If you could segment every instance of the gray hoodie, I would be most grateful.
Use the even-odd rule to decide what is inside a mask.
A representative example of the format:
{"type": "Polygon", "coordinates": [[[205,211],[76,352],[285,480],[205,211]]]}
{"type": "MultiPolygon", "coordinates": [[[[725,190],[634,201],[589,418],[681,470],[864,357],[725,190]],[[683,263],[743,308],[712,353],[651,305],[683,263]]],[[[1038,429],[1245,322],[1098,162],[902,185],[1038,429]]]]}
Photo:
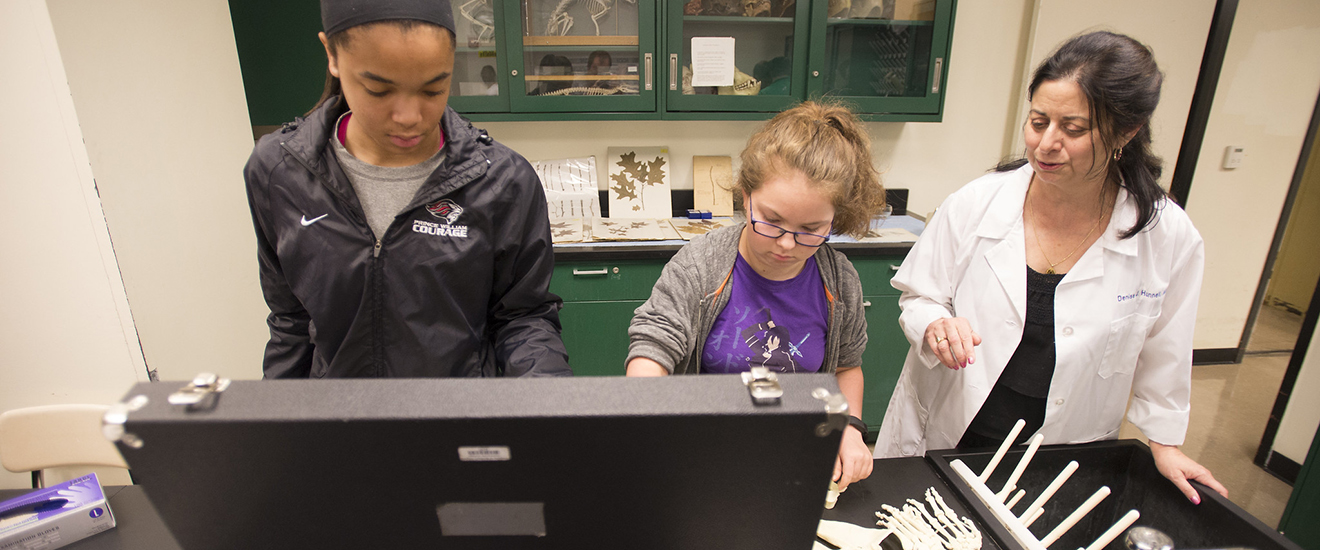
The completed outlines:
{"type": "MultiPolygon", "coordinates": [[[[648,300],[636,310],[629,329],[630,343],[627,361],[635,357],[645,357],[657,362],[674,374],[699,374],[702,350],[714,322],[730,299],[732,272],[738,252],[738,242],[745,223],[720,229],[694,239],[680,250],[666,265],[648,300]]],[[[860,281],[856,270],[844,255],[825,244],[815,254],[829,306],[825,358],[821,372],[832,373],[839,369],[860,366],[867,339],[867,329],[860,281]]]]}

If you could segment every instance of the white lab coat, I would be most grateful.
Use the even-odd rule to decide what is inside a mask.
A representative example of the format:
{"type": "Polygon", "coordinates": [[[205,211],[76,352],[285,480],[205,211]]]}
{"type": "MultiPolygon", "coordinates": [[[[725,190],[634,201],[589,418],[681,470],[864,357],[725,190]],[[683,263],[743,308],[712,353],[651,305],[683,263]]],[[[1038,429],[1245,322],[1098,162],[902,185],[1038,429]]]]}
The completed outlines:
{"type": "MultiPolygon", "coordinates": [[[[1087,249],[1057,287],[1055,301],[1056,365],[1050,387],[1042,433],[1046,444],[1084,442],[1116,438],[1126,408],[1129,419],[1152,440],[1173,446],[1183,443],[1189,416],[1192,339],[1204,262],[1204,243],[1182,208],[1165,200],[1154,226],[1124,241],[1118,235],[1135,223],[1136,203],[1121,189],[1110,223],[1100,238],[1087,249]]],[[[1022,338],[1026,304],[1026,265],[1023,206],[1032,171],[1029,165],[1015,171],[985,175],[946,198],[891,282],[902,294],[900,324],[911,346],[876,442],[875,457],[911,456],[955,446],[979,410],[1022,338]],[[982,338],[974,364],[957,371],[944,367],[924,342],[925,329],[932,321],[954,316],[966,318],[982,338]]]]}

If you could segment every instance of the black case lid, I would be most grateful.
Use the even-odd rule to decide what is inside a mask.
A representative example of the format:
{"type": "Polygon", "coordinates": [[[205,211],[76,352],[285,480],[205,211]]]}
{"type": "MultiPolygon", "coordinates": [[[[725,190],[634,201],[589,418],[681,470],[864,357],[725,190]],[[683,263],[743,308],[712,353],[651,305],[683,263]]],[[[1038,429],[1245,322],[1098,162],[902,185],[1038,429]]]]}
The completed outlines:
{"type": "Polygon", "coordinates": [[[811,394],[816,387],[839,393],[831,375],[780,375],[783,398],[778,405],[754,405],[739,376],[636,378],[235,381],[206,406],[190,410],[166,401],[183,383],[137,384],[125,399],[146,395],[148,404],[129,414],[123,429],[143,443],[138,449],[119,442],[119,450],[184,549],[337,548],[713,548],[810,548],[845,421],[811,394]],[[838,427],[818,437],[822,424],[838,427]]]}

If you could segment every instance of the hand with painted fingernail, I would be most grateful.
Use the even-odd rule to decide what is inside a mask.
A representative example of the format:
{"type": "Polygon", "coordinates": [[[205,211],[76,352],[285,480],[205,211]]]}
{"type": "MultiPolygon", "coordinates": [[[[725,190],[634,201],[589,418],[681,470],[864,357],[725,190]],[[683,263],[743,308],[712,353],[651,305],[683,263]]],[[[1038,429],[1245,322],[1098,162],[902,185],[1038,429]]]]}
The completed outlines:
{"type": "Polygon", "coordinates": [[[1188,481],[1194,480],[1227,498],[1227,489],[1215,479],[1209,470],[1184,454],[1177,446],[1161,444],[1152,440],[1149,445],[1158,470],[1168,479],[1173,482],[1189,501],[1195,504],[1200,504],[1201,496],[1188,481]]]}
{"type": "Polygon", "coordinates": [[[926,344],[943,365],[951,369],[957,370],[975,363],[975,346],[981,345],[981,336],[973,330],[967,318],[957,317],[940,319],[933,322],[926,328],[924,339],[926,344]]]}

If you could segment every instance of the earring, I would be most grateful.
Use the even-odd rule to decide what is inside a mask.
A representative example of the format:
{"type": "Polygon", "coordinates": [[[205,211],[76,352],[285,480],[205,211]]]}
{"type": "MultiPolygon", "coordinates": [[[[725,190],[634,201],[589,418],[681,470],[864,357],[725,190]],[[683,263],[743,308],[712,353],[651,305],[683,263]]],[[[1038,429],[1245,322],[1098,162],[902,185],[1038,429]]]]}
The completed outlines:
{"type": "Polygon", "coordinates": [[[1122,156],[1122,147],[1115,149],[1112,155],[1112,159],[1115,161],[1121,160],[1122,156]]]}

